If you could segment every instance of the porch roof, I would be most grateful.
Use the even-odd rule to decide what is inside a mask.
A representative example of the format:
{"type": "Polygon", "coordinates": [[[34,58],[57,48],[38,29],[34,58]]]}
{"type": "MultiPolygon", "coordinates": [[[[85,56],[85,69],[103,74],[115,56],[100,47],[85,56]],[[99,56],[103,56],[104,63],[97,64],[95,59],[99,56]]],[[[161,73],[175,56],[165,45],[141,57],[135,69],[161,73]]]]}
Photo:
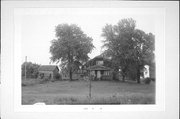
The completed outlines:
{"type": "Polygon", "coordinates": [[[86,69],[89,70],[104,70],[108,71],[109,70],[113,70],[111,68],[100,65],[93,65],[95,66],[91,66],[86,69]]]}

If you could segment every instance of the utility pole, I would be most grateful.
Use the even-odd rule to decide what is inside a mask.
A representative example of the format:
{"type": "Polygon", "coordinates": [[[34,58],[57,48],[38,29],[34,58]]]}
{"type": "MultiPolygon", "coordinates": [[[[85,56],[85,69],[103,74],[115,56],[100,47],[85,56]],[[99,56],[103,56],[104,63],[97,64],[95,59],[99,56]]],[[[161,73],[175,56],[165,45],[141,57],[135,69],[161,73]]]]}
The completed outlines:
{"type": "Polygon", "coordinates": [[[26,68],[27,60],[27,56],[25,56],[25,81],[26,79],[26,68]]]}
{"type": "Polygon", "coordinates": [[[91,90],[92,86],[91,85],[91,81],[93,77],[90,75],[89,82],[89,103],[91,103],[91,90]]]}

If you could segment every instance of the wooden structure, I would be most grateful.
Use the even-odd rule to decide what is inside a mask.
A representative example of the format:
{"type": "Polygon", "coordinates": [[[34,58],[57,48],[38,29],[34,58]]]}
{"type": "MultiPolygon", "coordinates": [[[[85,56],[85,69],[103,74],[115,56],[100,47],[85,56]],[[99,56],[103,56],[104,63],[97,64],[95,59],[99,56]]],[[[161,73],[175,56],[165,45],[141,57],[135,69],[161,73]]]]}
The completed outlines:
{"type": "Polygon", "coordinates": [[[47,78],[52,81],[55,80],[55,76],[59,74],[59,68],[57,66],[53,65],[42,65],[41,67],[40,65],[38,72],[39,70],[39,77],[42,78],[47,78]]]}
{"type": "MultiPolygon", "coordinates": [[[[83,70],[77,70],[73,72],[72,75],[72,79],[74,80],[78,80],[83,78],[84,72],[83,70]]],[[[62,80],[69,80],[70,79],[68,71],[65,69],[64,70],[60,72],[60,73],[62,80]]]]}
{"type": "Polygon", "coordinates": [[[93,76],[94,78],[92,79],[97,80],[112,80],[113,78],[113,73],[112,75],[113,71],[113,70],[114,69],[110,68],[112,64],[111,61],[101,56],[98,56],[92,59],[88,62],[86,63],[86,67],[88,68],[86,68],[89,74],[89,76],[93,76]]]}
{"type": "MultiPolygon", "coordinates": [[[[112,66],[112,62],[108,59],[105,58],[101,56],[98,56],[90,60],[83,65],[80,69],[73,72],[72,75],[72,79],[74,80],[78,80],[80,79],[85,80],[89,80],[90,75],[95,80],[112,80],[113,78],[113,69],[111,68],[112,66]]],[[[60,72],[62,80],[69,80],[70,78],[69,79],[69,74],[67,70],[68,69],[64,69],[61,73],[60,72]]]]}

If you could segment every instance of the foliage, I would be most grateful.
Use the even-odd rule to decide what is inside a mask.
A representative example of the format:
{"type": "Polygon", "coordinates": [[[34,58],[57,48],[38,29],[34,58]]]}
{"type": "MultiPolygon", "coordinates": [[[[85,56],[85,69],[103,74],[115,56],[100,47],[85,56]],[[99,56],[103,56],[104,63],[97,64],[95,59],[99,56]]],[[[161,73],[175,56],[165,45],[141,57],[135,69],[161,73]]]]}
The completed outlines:
{"type": "Polygon", "coordinates": [[[143,70],[144,65],[148,64],[149,65],[153,61],[154,57],[154,35],[151,33],[147,34],[143,31],[135,28],[136,26],[136,21],[131,18],[127,18],[129,19],[123,19],[119,21],[117,25],[111,25],[107,24],[103,29],[103,31],[102,36],[105,38],[103,48],[105,48],[104,55],[105,55],[111,58],[116,66],[115,68],[117,69],[121,69],[123,80],[125,79],[125,75],[126,77],[130,71],[130,69],[135,68],[136,76],[137,82],[140,83],[140,72],[142,68],[143,70]]]}
{"type": "Polygon", "coordinates": [[[152,81],[156,81],[155,80],[156,76],[155,78],[156,73],[155,66],[155,62],[152,62],[150,65],[150,76],[152,79],[152,81]]]}
{"type": "Polygon", "coordinates": [[[150,84],[152,79],[150,78],[145,78],[144,83],[146,84],[150,84]]]}
{"type": "Polygon", "coordinates": [[[135,80],[136,79],[137,71],[136,69],[136,65],[132,63],[129,63],[127,70],[127,72],[126,79],[131,80],[135,80]]]}
{"type": "Polygon", "coordinates": [[[73,70],[77,69],[79,66],[81,64],[85,62],[89,59],[88,54],[89,53],[90,53],[94,46],[93,46],[92,42],[92,38],[89,37],[85,34],[83,32],[81,29],[81,28],[74,24],[69,25],[67,24],[59,24],[56,28],[55,30],[56,34],[56,39],[55,39],[51,41],[50,52],[52,56],[51,57],[51,61],[54,62],[58,63],[61,62],[62,69],[63,68],[64,68],[68,69],[70,78],[70,80],[72,80],[72,76],[73,70]]]}
{"type": "Polygon", "coordinates": [[[54,78],[57,80],[61,80],[61,76],[58,72],[57,75],[56,73],[54,78]]]}
{"type": "Polygon", "coordinates": [[[26,78],[37,78],[38,76],[38,69],[40,66],[40,65],[30,62],[24,62],[21,67],[22,72],[21,70],[22,74],[21,73],[22,77],[25,77],[25,66],[26,68],[26,78]]]}

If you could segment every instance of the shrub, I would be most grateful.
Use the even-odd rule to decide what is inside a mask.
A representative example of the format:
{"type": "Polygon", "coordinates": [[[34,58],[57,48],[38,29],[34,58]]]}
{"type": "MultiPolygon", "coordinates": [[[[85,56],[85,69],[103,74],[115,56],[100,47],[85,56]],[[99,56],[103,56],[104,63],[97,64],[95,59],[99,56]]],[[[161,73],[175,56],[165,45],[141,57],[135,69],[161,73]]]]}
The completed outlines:
{"type": "Polygon", "coordinates": [[[60,80],[61,79],[61,75],[58,73],[57,74],[56,73],[54,77],[56,80],[60,80]]]}
{"type": "Polygon", "coordinates": [[[151,78],[152,81],[155,81],[155,78],[151,78]]]}
{"type": "Polygon", "coordinates": [[[150,83],[152,79],[150,78],[145,78],[144,83],[146,84],[150,84],[150,83]]]}
{"type": "Polygon", "coordinates": [[[44,78],[39,80],[39,84],[41,84],[45,83],[49,81],[49,78],[48,77],[44,77],[44,78]]]}
{"type": "Polygon", "coordinates": [[[22,83],[22,86],[28,86],[26,84],[22,83]]]}
{"type": "Polygon", "coordinates": [[[38,77],[39,79],[43,79],[44,75],[43,73],[40,73],[38,77]]]}
{"type": "Polygon", "coordinates": [[[112,79],[116,81],[119,81],[119,76],[118,72],[113,71],[112,74],[112,79]]]}

